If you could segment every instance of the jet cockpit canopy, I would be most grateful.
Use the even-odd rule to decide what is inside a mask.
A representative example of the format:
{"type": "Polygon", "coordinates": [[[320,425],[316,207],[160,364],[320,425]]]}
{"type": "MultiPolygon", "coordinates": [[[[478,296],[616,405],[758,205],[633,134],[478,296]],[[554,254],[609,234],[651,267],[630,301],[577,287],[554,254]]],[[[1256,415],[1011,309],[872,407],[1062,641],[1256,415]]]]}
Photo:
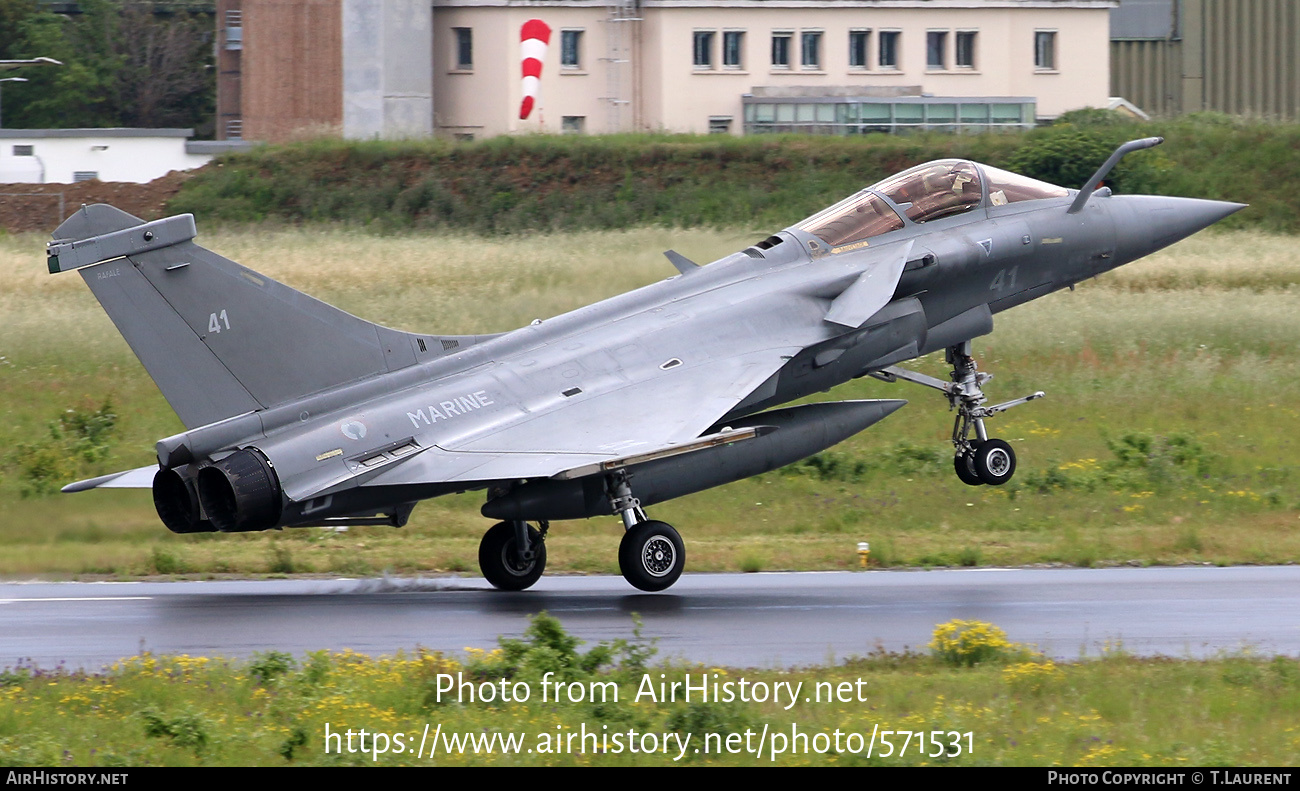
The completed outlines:
{"type": "Polygon", "coordinates": [[[944,159],[921,164],[882,180],[794,226],[825,241],[833,251],[903,227],[902,212],[911,223],[922,223],[966,212],[983,205],[986,186],[989,206],[999,206],[1022,201],[1068,196],[1069,191],[1060,187],[995,168],[960,159],[944,159]]]}

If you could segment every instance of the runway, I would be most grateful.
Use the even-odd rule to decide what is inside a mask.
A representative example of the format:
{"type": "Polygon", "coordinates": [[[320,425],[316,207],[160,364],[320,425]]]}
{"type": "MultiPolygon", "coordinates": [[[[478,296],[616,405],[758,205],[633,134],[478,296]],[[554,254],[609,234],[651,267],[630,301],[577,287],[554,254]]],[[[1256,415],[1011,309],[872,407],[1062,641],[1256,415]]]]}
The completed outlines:
{"type": "Polygon", "coordinates": [[[989,621],[1005,629],[1012,640],[1034,644],[1053,657],[1070,660],[1115,644],[1134,654],[1202,657],[1247,648],[1263,654],[1300,655],[1300,566],[1077,569],[1007,569],[741,574],[687,574],[667,593],[641,594],[617,577],[546,577],[531,591],[503,594],[476,578],[107,583],[8,583],[0,585],[0,668],[28,659],[48,668],[60,663],[92,671],[140,651],[245,657],[256,651],[354,650],[377,655],[420,646],[459,654],[465,647],[495,648],[498,636],[520,636],[533,613],[546,610],[587,643],[631,637],[633,612],[644,620],[644,636],[656,640],[660,656],[726,666],[787,667],[837,661],[876,650],[923,650],[935,625],[956,618],[989,621]]]}

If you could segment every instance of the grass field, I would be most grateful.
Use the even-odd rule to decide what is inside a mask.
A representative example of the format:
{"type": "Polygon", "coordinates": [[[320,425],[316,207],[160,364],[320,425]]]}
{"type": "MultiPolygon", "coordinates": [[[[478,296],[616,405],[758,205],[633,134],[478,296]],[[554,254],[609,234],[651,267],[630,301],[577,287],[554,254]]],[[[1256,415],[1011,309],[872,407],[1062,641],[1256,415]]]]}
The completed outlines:
{"type": "MultiPolygon", "coordinates": [[[[1043,389],[1049,397],[992,420],[992,433],[1014,441],[1021,464],[1015,482],[1005,487],[966,488],[952,475],[947,404],[933,391],[866,380],[843,385],[824,398],[905,397],[912,403],[883,423],[807,463],[655,507],[653,515],[678,526],[687,542],[687,571],[850,568],[857,565],[856,542],[871,541],[873,563],[884,565],[1283,563],[1300,560],[1300,399],[1300,260],[1293,237],[1236,232],[1199,235],[1151,259],[1000,315],[995,333],[975,344],[981,367],[998,375],[987,391],[997,401],[1043,389]]],[[[488,523],[478,515],[481,493],[421,503],[406,529],[356,528],[341,534],[312,529],[261,534],[173,536],[159,524],[147,492],[47,493],[68,480],[148,464],[155,440],[182,428],[77,275],[46,275],[41,237],[0,238],[0,570],[6,576],[191,574],[476,572],[477,543],[488,523]]],[[[199,243],[370,320],[409,330],[462,333],[504,331],[673,274],[659,252],[671,247],[696,260],[709,261],[762,237],[762,232],[658,229],[501,237],[370,235],[339,230],[203,231],[199,243]]],[[[554,525],[548,545],[550,572],[615,572],[620,525],[612,518],[554,525]]],[[[942,372],[941,354],[916,364],[933,375],[942,372]]]]}

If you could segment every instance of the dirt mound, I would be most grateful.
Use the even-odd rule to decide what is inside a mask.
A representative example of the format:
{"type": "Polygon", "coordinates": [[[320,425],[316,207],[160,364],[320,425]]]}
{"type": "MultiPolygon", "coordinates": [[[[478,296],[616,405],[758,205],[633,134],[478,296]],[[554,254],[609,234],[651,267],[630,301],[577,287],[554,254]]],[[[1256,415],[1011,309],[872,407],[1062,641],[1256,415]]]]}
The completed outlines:
{"type": "Polygon", "coordinates": [[[0,184],[0,227],[9,232],[52,232],[60,222],[60,195],[62,199],[64,217],[74,213],[82,204],[108,203],[145,220],[158,219],[164,215],[166,202],[178,192],[189,173],[174,171],[149,183],[87,181],[70,184],[0,184]]]}

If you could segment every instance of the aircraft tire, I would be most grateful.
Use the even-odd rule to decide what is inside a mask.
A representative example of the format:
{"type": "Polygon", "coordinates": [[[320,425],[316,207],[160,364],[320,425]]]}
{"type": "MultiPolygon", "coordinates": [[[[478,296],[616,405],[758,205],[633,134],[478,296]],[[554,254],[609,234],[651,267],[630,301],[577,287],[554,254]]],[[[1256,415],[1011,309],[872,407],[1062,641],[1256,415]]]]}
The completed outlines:
{"type": "Polygon", "coordinates": [[[527,529],[530,540],[536,549],[536,554],[532,562],[523,567],[519,566],[515,558],[516,537],[514,528],[509,522],[499,522],[486,532],[479,546],[479,564],[484,577],[496,588],[501,590],[516,591],[527,589],[537,582],[544,572],[546,563],[546,548],[539,531],[530,524],[527,529]]]}
{"type": "Polygon", "coordinates": [[[622,574],[629,583],[638,589],[652,592],[664,590],[675,583],[683,571],[685,559],[684,544],[678,532],[670,524],[651,520],[638,523],[624,533],[619,550],[619,563],[622,574]]]}
{"type": "MultiPolygon", "coordinates": [[[[954,458],[954,467],[957,477],[964,483],[970,486],[977,486],[984,485],[985,481],[977,474],[973,465],[974,450],[957,452],[954,458]]],[[[976,449],[979,443],[975,441],[976,449]]]]}
{"type": "Polygon", "coordinates": [[[1002,485],[1011,480],[1016,468],[1016,457],[1013,449],[1006,441],[999,439],[989,439],[980,445],[975,451],[972,457],[972,467],[983,482],[990,485],[1002,485]]]}

